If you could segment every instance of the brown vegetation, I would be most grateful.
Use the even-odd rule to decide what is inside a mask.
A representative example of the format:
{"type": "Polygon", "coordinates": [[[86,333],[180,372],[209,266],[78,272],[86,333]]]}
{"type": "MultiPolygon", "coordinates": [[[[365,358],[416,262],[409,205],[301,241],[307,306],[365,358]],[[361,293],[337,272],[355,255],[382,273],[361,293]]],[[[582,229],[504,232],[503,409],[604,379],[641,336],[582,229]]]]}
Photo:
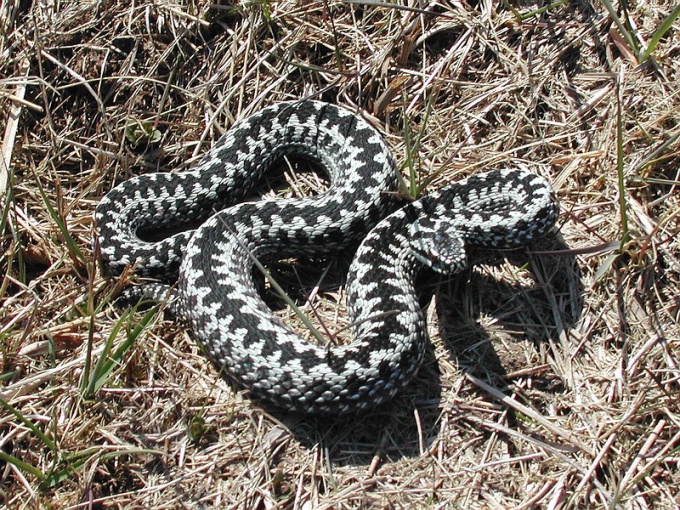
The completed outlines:
{"type": "MultiPolygon", "coordinates": [[[[653,47],[645,46],[672,13],[669,1],[627,2],[632,25],[618,30],[605,3],[582,1],[535,2],[419,1],[240,1],[236,6],[194,2],[108,2],[2,2],[0,9],[0,126],[4,127],[0,176],[1,215],[0,347],[0,505],[12,508],[75,508],[86,507],[185,508],[674,508],[680,491],[679,319],[680,47],[676,22],[653,47]],[[438,292],[427,310],[432,344],[416,381],[392,404],[350,421],[319,421],[267,413],[221,379],[180,324],[154,311],[129,313],[115,306],[113,296],[130,280],[106,281],[94,262],[92,212],[99,199],[116,183],[141,172],[187,168],[238,119],[278,100],[316,97],[358,110],[384,133],[414,194],[422,194],[470,174],[493,168],[526,165],[552,180],[562,205],[559,235],[536,246],[530,265],[484,266],[432,287],[438,292]],[[654,49],[646,62],[634,46],[654,49]]],[[[333,331],[343,326],[341,287],[333,286],[314,302],[322,321],[333,331]]],[[[300,263],[301,296],[309,296],[321,275],[300,263]]]]}

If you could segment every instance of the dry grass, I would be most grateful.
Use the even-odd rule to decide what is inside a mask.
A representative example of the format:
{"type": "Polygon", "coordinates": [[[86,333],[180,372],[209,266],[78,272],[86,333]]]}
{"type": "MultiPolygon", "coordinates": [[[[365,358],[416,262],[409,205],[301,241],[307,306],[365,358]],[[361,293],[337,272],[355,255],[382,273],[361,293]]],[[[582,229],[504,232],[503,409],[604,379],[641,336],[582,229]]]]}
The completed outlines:
{"type": "MultiPolygon", "coordinates": [[[[143,507],[306,508],[674,508],[680,503],[679,313],[680,48],[677,23],[656,48],[653,61],[637,66],[602,3],[563,2],[521,20],[494,2],[399,2],[404,8],[372,2],[242,1],[234,8],[204,2],[110,2],[1,2],[0,116],[5,127],[0,178],[10,176],[2,220],[0,474],[0,503],[9,508],[143,507]],[[96,202],[116,183],[140,172],[187,168],[236,120],[278,100],[315,96],[358,109],[384,132],[408,179],[432,189],[483,169],[524,164],[551,178],[562,202],[561,235],[542,244],[530,265],[485,267],[441,285],[428,312],[432,345],[417,380],[398,400],[368,416],[340,423],[267,414],[220,379],[181,326],[156,314],[100,379],[96,365],[109,338],[114,352],[141,322],[143,314],[126,315],[112,304],[112,294],[128,280],[106,282],[93,264],[91,215],[96,202]],[[620,140],[624,178],[619,194],[616,143],[620,140]]],[[[653,0],[629,5],[638,35],[648,38],[670,13],[668,2],[653,0]]],[[[333,285],[318,306],[332,331],[347,322],[334,307],[342,292],[333,285]]],[[[306,297],[324,271],[301,274],[306,297]]],[[[549,3],[518,2],[512,8],[526,15],[549,3]]]]}

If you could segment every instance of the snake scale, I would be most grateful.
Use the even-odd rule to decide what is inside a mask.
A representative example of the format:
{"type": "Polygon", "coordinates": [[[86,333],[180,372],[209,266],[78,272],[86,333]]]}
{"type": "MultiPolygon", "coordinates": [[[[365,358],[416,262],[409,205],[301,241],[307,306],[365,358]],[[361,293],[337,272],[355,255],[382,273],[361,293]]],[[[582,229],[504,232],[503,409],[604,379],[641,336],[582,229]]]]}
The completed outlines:
{"type": "Polygon", "coordinates": [[[380,134],[361,117],[341,107],[317,101],[296,101],[274,104],[235,124],[191,171],[140,175],[119,184],[102,199],[94,212],[105,273],[116,276],[131,264],[139,274],[165,282],[145,287],[145,294],[159,300],[173,282],[176,307],[209,357],[229,377],[255,397],[283,409],[307,413],[337,415],[369,409],[392,398],[416,374],[425,349],[426,334],[425,321],[414,286],[414,279],[423,266],[450,275],[468,267],[467,249],[500,249],[520,247],[551,230],[559,213],[553,191],[545,179],[525,170],[497,170],[473,176],[405,205],[398,200],[398,175],[391,152],[380,134]],[[275,316],[259,296],[253,278],[253,260],[336,254],[362,239],[349,270],[346,294],[354,341],[347,345],[325,347],[302,340],[275,316]],[[329,175],[329,189],[315,197],[242,202],[285,155],[309,159],[329,175]],[[152,242],[147,235],[197,224],[201,225],[152,242]]]}

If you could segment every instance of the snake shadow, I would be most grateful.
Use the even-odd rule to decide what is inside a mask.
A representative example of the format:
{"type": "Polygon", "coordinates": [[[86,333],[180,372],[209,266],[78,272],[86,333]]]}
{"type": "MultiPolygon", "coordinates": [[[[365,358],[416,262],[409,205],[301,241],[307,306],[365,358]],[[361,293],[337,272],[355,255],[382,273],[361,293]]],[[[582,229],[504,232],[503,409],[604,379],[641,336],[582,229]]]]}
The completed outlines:
{"type": "Polygon", "coordinates": [[[548,355],[567,356],[571,353],[550,351],[567,346],[564,342],[581,317],[583,289],[579,267],[574,256],[568,253],[568,247],[559,236],[539,240],[530,248],[536,255],[530,256],[522,252],[509,252],[507,262],[514,267],[514,278],[498,279],[496,275],[498,261],[475,267],[459,278],[440,283],[436,313],[439,324],[439,332],[451,362],[456,362],[460,370],[483,380],[501,390],[505,390],[510,383],[529,375],[533,389],[555,392],[563,389],[560,374],[552,373],[546,365],[548,355]]]}
{"type": "MultiPolygon", "coordinates": [[[[429,321],[436,314],[440,343],[429,342],[418,374],[408,387],[390,402],[364,414],[330,419],[297,415],[266,407],[262,408],[305,447],[320,449],[334,466],[369,466],[378,460],[382,463],[420,456],[436,448],[444,415],[449,418],[463,413],[457,391],[464,373],[468,373],[503,391],[516,378],[530,374],[533,385],[543,391],[557,392],[563,389],[559,374],[553,374],[540,361],[548,344],[559,345],[560,335],[574,326],[581,315],[582,283],[575,257],[568,255],[550,255],[551,252],[568,250],[560,236],[552,236],[535,243],[531,249],[542,254],[529,256],[524,252],[509,252],[472,269],[448,279],[425,273],[421,278],[421,304],[426,307],[436,295],[434,308],[424,309],[429,321]],[[503,264],[505,259],[517,268],[522,281],[510,282],[494,277],[495,266],[503,264]],[[442,365],[457,367],[458,371],[442,373],[442,365]],[[502,341],[493,341],[490,332],[502,341]],[[540,368],[532,371],[534,363],[540,368]]],[[[342,276],[331,287],[342,284],[342,276]]],[[[340,268],[336,274],[344,274],[340,268]]]]}

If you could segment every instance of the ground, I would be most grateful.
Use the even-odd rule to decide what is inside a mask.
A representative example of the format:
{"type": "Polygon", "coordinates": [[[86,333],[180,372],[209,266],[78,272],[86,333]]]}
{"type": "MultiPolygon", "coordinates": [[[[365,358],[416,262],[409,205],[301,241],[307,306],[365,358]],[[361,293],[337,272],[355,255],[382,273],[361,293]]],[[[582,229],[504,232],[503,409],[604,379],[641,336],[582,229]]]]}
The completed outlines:
{"type": "MultiPolygon", "coordinates": [[[[84,1],[32,2],[1,3],[0,116],[4,132],[0,170],[1,221],[0,346],[0,503],[7,508],[586,508],[676,508],[680,503],[679,315],[680,55],[678,9],[663,1],[576,1],[242,1],[237,3],[84,1]],[[404,175],[404,195],[419,196],[471,174],[494,168],[525,166],[551,180],[562,207],[557,233],[506,262],[478,267],[449,279],[425,281],[433,295],[426,308],[431,342],[416,380],[393,402],[369,414],[342,420],[318,420],[264,410],[219,376],[182,323],[155,309],[129,312],[114,299],[136,276],[105,279],[96,261],[92,213],[99,200],[116,184],[136,174],[189,168],[236,121],[274,102],[309,97],[340,104],[363,116],[383,133],[404,175]]],[[[335,332],[347,323],[342,300],[345,258],[275,268],[302,308],[335,332]]],[[[306,173],[306,182],[275,186],[277,196],[316,187],[306,173]]],[[[279,310],[297,328],[292,312],[279,310]]]]}

